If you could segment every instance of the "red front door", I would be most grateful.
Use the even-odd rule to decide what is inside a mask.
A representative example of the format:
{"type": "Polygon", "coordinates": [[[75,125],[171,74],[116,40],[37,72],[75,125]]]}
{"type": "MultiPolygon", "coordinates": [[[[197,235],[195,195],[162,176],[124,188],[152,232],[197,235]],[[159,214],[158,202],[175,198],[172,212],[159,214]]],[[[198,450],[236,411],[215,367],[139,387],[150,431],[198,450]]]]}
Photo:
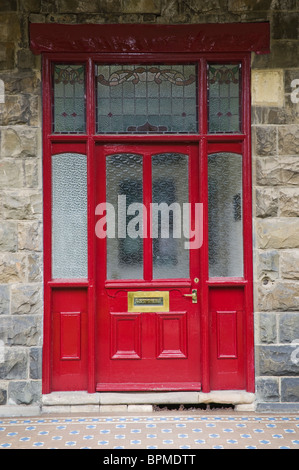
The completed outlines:
{"type": "Polygon", "coordinates": [[[198,147],[191,145],[97,145],[96,150],[96,284],[97,297],[96,312],[96,390],[201,390],[201,358],[199,294],[199,256],[202,239],[201,208],[199,201],[199,162],[198,147]]]}
{"type": "Polygon", "coordinates": [[[108,54],[48,55],[44,56],[44,163],[45,321],[43,359],[43,393],[57,390],[110,390],[202,390],[205,394],[212,390],[254,390],[252,280],[250,118],[250,53],[172,54],[165,41],[167,53],[120,54],[108,54]]]}

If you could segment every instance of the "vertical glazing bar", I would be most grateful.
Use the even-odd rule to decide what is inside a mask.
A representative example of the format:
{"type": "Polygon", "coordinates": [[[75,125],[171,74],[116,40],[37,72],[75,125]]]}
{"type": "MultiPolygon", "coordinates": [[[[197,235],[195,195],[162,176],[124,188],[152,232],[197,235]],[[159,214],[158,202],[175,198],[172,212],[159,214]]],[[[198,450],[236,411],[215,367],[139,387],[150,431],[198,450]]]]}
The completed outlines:
{"type": "MultiPolygon", "coordinates": [[[[196,233],[197,240],[200,240],[202,235],[201,230],[202,218],[196,219],[198,217],[198,211],[196,215],[195,212],[199,210],[196,205],[200,200],[200,188],[201,184],[200,175],[200,164],[199,153],[200,149],[198,144],[194,145],[188,147],[189,161],[189,201],[191,205],[189,224],[189,234],[193,233],[196,229],[200,229],[200,233],[196,233]],[[197,219],[199,222],[199,228],[196,222],[197,219]]],[[[193,282],[195,278],[199,278],[200,268],[200,259],[199,255],[201,247],[200,245],[199,247],[195,249],[191,248],[189,257],[190,261],[190,274],[191,280],[193,287],[197,289],[200,286],[193,282]]]]}
{"type": "Polygon", "coordinates": [[[205,59],[201,59],[199,63],[199,67],[198,82],[199,80],[198,89],[198,97],[200,105],[199,104],[198,110],[199,132],[204,135],[207,134],[207,120],[208,112],[207,95],[208,91],[207,72],[207,64],[205,59]]]}
{"type": "Polygon", "coordinates": [[[88,135],[87,148],[87,212],[88,230],[87,234],[88,242],[88,278],[89,282],[88,293],[88,367],[88,393],[94,393],[96,384],[95,381],[95,310],[96,306],[95,291],[95,229],[95,173],[95,151],[94,142],[92,137],[95,132],[95,74],[94,63],[90,57],[86,65],[86,130],[88,135]]]}
{"type": "Polygon", "coordinates": [[[206,393],[210,392],[210,356],[209,351],[210,347],[209,342],[209,290],[207,280],[208,282],[208,179],[207,156],[207,143],[206,138],[202,138],[200,145],[200,153],[201,157],[200,162],[200,171],[201,193],[200,199],[203,204],[203,238],[204,242],[201,248],[201,256],[200,285],[201,293],[200,298],[201,320],[202,367],[202,391],[206,393]]]}
{"type": "MultiPolygon", "coordinates": [[[[200,263],[199,284],[200,288],[199,303],[201,323],[200,326],[201,335],[202,373],[202,392],[206,393],[210,392],[210,380],[209,327],[209,305],[208,300],[209,296],[208,279],[208,182],[207,159],[207,142],[204,136],[199,142],[198,147],[200,157],[199,164],[200,201],[203,205],[203,244],[200,250],[200,263]]],[[[207,69],[207,61],[201,57],[199,64],[200,69],[199,74],[200,83],[199,90],[199,98],[200,102],[199,113],[199,128],[202,135],[206,135],[208,131],[208,105],[207,100],[208,92],[207,69]]]]}

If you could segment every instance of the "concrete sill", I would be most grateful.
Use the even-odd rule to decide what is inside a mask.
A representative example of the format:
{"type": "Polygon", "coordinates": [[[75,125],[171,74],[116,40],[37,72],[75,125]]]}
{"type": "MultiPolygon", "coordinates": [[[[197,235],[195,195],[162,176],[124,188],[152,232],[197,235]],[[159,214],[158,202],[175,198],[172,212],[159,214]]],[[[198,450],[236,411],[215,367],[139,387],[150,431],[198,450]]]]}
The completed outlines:
{"type": "Polygon", "coordinates": [[[209,393],[195,392],[180,392],[104,392],[89,394],[86,392],[55,392],[42,396],[42,412],[48,413],[65,412],[148,412],[153,411],[153,405],[182,405],[186,404],[190,405],[207,404],[215,403],[220,404],[234,405],[236,411],[255,411],[255,394],[242,391],[214,391],[209,393]]]}

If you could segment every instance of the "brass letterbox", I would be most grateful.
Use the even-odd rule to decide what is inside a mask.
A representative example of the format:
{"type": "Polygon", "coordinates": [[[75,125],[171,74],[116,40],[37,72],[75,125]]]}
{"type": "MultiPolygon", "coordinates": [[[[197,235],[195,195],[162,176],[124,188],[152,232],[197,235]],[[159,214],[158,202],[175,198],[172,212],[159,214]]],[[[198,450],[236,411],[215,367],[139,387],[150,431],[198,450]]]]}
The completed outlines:
{"type": "Polygon", "coordinates": [[[169,291],[140,291],[138,292],[128,292],[128,312],[169,312],[169,291]]]}

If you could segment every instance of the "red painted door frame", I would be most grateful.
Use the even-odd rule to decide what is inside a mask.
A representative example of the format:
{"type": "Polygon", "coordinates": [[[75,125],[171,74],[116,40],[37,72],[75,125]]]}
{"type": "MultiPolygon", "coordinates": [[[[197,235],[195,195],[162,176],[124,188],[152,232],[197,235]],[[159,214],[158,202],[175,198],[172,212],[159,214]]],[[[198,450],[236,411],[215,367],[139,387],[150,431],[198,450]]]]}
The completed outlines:
{"type": "MultiPolygon", "coordinates": [[[[168,33],[159,28],[150,29],[149,37],[153,38],[153,30],[161,38],[159,51],[155,50],[153,40],[136,41],[138,51],[116,50],[106,45],[102,54],[84,49],[80,40],[88,34],[89,25],[78,35],[77,25],[67,30],[77,37],[77,42],[66,36],[65,43],[56,40],[63,32],[64,25],[31,25],[31,45],[35,53],[43,52],[43,103],[44,205],[44,302],[45,306],[43,362],[43,393],[49,393],[54,390],[87,390],[91,393],[95,391],[96,330],[95,325],[96,309],[95,260],[96,250],[94,233],[95,221],[95,189],[94,185],[95,165],[95,147],[96,143],[147,142],[158,143],[189,142],[198,146],[200,157],[200,199],[204,206],[204,243],[201,249],[200,282],[202,391],[207,392],[213,389],[228,389],[235,388],[254,392],[254,368],[252,262],[251,168],[250,99],[250,51],[269,52],[269,28],[268,24],[230,26],[230,40],[227,40],[227,30],[222,30],[221,25],[204,29],[207,39],[216,34],[215,47],[203,45],[212,43],[198,40],[198,32],[203,27],[197,24],[197,33],[193,27],[187,55],[179,51],[173,54],[165,37],[168,33]],[[207,84],[206,67],[207,62],[237,62],[242,64],[242,121],[243,129],[240,134],[207,134],[207,86],[199,86],[199,133],[192,135],[161,135],[111,136],[95,134],[95,107],[94,66],[101,61],[113,63],[168,62],[198,62],[200,71],[199,83],[207,84]],[[51,156],[63,152],[79,152],[87,154],[88,206],[88,278],[79,280],[53,279],[51,272],[51,156]],[[207,154],[223,151],[232,151],[243,154],[243,188],[244,278],[208,278],[207,211],[207,154]],[[86,110],[87,126],[85,135],[56,135],[52,133],[51,117],[52,93],[52,66],[54,62],[84,63],[86,67],[86,110]],[[242,310],[242,336],[241,379],[230,381],[231,365],[223,368],[224,361],[216,357],[214,339],[214,321],[211,315],[211,306],[217,310],[233,311],[231,303],[238,303],[238,309],[242,310]],[[80,314],[72,317],[64,316],[59,325],[79,325],[81,356],[77,360],[68,362],[67,357],[54,358],[53,349],[56,343],[61,345],[62,334],[57,336],[55,329],[55,314],[70,311],[74,313],[79,309],[80,314]],[[234,295],[219,296],[222,288],[234,295]],[[264,33],[258,37],[256,28],[264,33]],[[71,305],[77,296],[77,305],[71,305]],[[149,51],[145,50],[150,43],[149,51]]],[[[109,34],[121,38],[130,31],[120,25],[109,26],[109,34]]],[[[117,40],[118,48],[122,48],[122,40],[117,40]]],[[[234,377],[240,375],[238,365],[234,377]]],[[[180,30],[173,26],[172,33],[180,30]]],[[[141,34],[146,31],[143,24],[141,34]]]]}

